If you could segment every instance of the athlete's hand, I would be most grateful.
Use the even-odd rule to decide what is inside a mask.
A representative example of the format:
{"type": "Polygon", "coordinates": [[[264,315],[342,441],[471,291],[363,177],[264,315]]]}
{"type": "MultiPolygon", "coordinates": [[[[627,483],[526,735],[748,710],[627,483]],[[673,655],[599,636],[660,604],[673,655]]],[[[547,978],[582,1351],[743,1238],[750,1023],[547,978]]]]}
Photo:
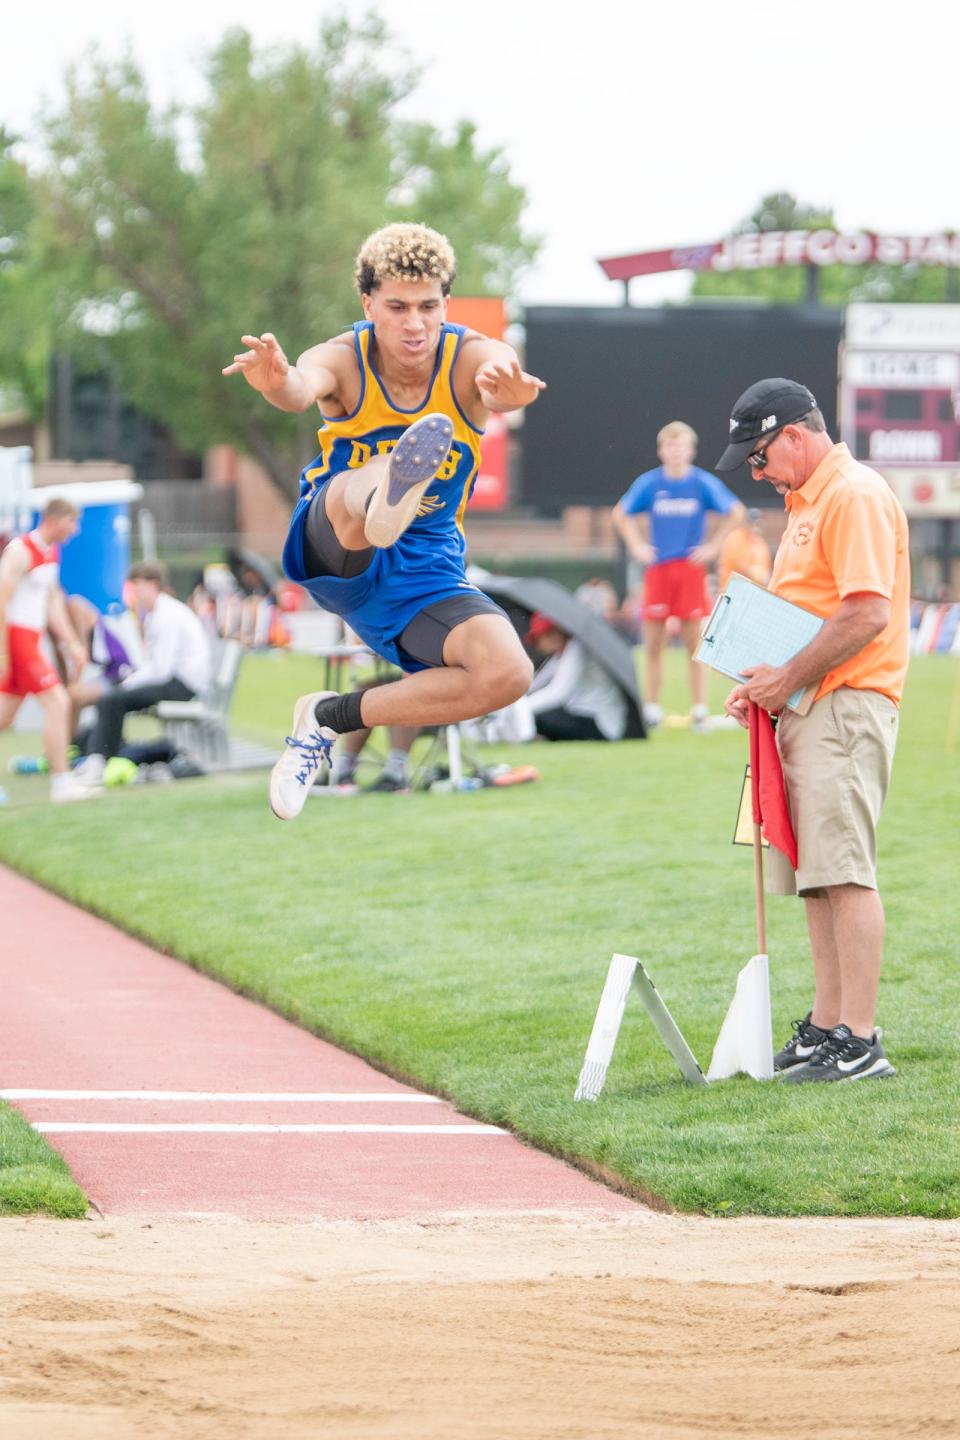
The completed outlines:
{"type": "Polygon", "coordinates": [[[222,374],[226,376],[241,372],[252,388],[261,393],[275,390],[282,385],[290,369],[290,364],[274,335],[268,332],[258,338],[250,335],[241,336],[242,342],[251,348],[234,356],[233,363],[223,368],[222,374]]]}
{"type": "Polygon", "coordinates": [[[65,652],[65,661],[68,673],[71,681],[77,680],[80,676],[89,659],[88,651],[80,640],[72,640],[67,642],[64,648],[65,652]]]}
{"type": "Polygon", "coordinates": [[[488,410],[499,412],[522,408],[532,403],[546,386],[545,382],[523,371],[515,356],[512,361],[486,360],[477,370],[475,380],[482,402],[488,410]]]}
{"type": "Polygon", "coordinates": [[[697,546],[690,552],[688,558],[695,563],[706,568],[716,559],[718,554],[717,547],[713,544],[708,542],[697,546]]]}
{"type": "Polygon", "coordinates": [[[642,565],[648,565],[656,562],[658,555],[656,547],[646,541],[634,540],[629,546],[632,557],[636,562],[642,565]]]}

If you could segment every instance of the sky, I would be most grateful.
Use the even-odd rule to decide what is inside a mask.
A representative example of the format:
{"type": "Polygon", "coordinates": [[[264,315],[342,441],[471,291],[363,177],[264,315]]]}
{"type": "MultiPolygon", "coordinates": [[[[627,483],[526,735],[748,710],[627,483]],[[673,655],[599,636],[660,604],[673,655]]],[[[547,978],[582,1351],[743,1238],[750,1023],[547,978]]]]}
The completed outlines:
{"type": "MultiPolygon", "coordinates": [[[[269,6],[261,0],[173,0],[145,7],[112,0],[37,0],[7,8],[0,40],[0,125],[28,134],[41,102],[58,103],[64,70],[93,44],[108,59],[129,42],[159,102],[196,99],[202,90],[202,59],[231,25],[248,28],[258,45],[314,42],[322,17],[345,12],[356,21],[374,7],[424,72],[404,112],[448,130],[462,117],[476,124],[482,145],[503,148],[513,176],[527,191],[526,227],[544,241],[515,298],[526,304],[601,305],[622,303],[622,287],[605,279],[597,258],[721,239],[754,210],[762,195],[781,190],[834,213],[838,226],[920,235],[960,227],[960,183],[956,161],[956,58],[959,24],[938,0],[916,0],[895,10],[858,0],[692,0],[644,6],[633,0],[483,0],[390,0],[269,6]]],[[[642,305],[683,298],[690,286],[687,273],[634,280],[630,300],[642,305]]]]}

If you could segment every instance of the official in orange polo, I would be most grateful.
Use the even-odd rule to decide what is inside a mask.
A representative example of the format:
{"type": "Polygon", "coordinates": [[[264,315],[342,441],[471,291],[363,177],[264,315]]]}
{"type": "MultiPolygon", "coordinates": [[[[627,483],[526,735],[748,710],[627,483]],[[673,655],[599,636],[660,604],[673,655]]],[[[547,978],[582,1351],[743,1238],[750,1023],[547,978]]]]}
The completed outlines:
{"type": "Polygon", "coordinates": [[[853,459],[846,445],[832,442],[813,394],[799,382],[777,377],[755,383],[735,402],[730,421],[730,442],[716,466],[721,472],[746,462],[755,481],[771,484],[784,497],[788,518],[769,583],[770,590],[826,619],[814,640],[782,667],[756,664],[728,697],[725,710],[746,727],[749,700],[780,716],[777,733],[787,796],[798,844],[798,867],[794,873],[778,853],[770,850],[769,889],[804,897],[815,975],[814,1005],[774,1061],[782,1079],[793,1082],[878,1078],[895,1074],[874,1024],[884,933],[884,913],[876,877],[876,827],[889,782],[909,651],[909,550],[906,516],[881,475],[853,459]],[[788,695],[816,683],[815,701],[805,717],[784,708],[788,695]]]}

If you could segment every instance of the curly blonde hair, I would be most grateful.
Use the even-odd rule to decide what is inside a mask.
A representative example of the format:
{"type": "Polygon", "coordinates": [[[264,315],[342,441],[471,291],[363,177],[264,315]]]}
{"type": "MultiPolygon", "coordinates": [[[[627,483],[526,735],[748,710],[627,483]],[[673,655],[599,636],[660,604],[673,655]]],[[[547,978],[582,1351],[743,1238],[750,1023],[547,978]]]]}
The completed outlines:
{"type": "Polygon", "coordinates": [[[456,273],[454,251],[446,237],[424,225],[412,223],[395,223],[374,231],[364,242],[356,259],[355,278],[360,295],[368,295],[386,279],[419,281],[439,279],[444,296],[449,294],[456,273]]]}

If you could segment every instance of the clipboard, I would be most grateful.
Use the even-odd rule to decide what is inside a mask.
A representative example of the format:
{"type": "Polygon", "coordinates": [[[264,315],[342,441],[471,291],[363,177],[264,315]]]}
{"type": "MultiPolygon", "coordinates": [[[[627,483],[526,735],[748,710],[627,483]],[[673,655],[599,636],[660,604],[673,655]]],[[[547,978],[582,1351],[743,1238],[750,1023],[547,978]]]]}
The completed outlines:
{"type": "MultiPolygon", "coordinates": [[[[703,631],[695,659],[737,681],[744,682],[743,667],[764,664],[777,667],[786,663],[812,640],[824,624],[823,618],[788,601],[741,575],[732,574],[724,592],[719,595],[703,631]]],[[[819,681],[794,692],[785,703],[800,715],[808,713],[819,686],[819,681]]]]}

